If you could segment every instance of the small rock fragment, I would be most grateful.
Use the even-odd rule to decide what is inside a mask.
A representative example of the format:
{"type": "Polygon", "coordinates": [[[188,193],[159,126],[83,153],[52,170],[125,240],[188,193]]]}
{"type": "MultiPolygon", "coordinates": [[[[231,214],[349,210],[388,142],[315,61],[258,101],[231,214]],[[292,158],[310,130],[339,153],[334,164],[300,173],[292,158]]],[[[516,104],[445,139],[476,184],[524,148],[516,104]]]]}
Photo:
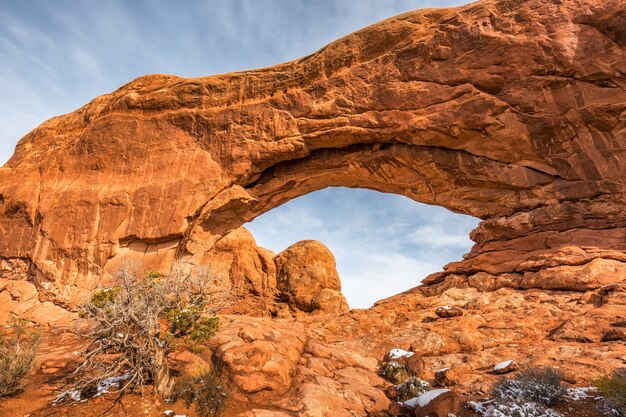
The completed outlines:
{"type": "Polygon", "coordinates": [[[502,362],[495,365],[493,369],[493,372],[497,374],[503,374],[511,372],[516,370],[520,367],[519,366],[517,362],[513,360],[509,360],[502,362]]]}
{"type": "Polygon", "coordinates": [[[601,340],[601,342],[606,342],[619,341],[626,340],[626,329],[619,328],[615,328],[609,330],[605,332],[601,340]]]}
{"type": "Polygon", "coordinates": [[[449,368],[444,368],[435,372],[435,382],[440,386],[444,387],[451,386],[456,384],[456,373],[453,369],[449,368]]]}
{"type": "Polygon", "coordinates": [[[447,318],[461,316],[463,315],[463,311],[460,308],[452,306],[440,306],[435,310],[435,314],[439,317],[443,318],[447,318]]]}

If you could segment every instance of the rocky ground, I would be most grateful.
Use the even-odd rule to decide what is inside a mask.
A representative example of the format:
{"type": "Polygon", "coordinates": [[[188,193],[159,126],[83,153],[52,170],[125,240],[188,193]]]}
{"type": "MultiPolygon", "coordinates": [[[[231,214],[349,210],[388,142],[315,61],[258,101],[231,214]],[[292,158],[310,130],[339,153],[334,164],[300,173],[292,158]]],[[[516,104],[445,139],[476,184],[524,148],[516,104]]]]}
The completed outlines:
{"type": "MultiPolygon", "coordinates": [[[[320,314],[286,319],[235,315],[223,315],[221,329],[205,353],[199,356],[188,353],[177,356],[177,366],[185,368],[207,361],[211,353],[224,362],[229,381],[229,400],[225,416],[384,416],[391,402],[385,393],[391,384],[378,375],[382,360],[389,349],[398,348],[414,352],[422,358],[425,366],[421,376],[436,386],[433,373],[442,368],[452,368],[452,388],[464,401],[485,399],[489,394],[491,387],[501,376],[493,373],[494,364],[513,359],[522,366],[531,365],[556,367],[564,373],[567,386],[587,386],[595,379],[626,365],[626,286],[587,292],[501,289],[491,292],[480,292],[473,288],[440,288],[441,294],[427,296],[417,289],[380,302],[369,310],[353,310],[340,314],[320,314]],[[463,311],[463,316],[440,318],[433,312],[441,305],[457,306],[463,311]]],[[[159,416],[168,408],[185,414],[184,404],[166,404],[148,391],[143,397],[132,395],[118,401],[112,394],[84,403],[68,404],[52,407],[50,401],[62,387],[70,371],[80,359],[81,342],[64,328],[46,328],[37,370],[30,376],[23,394],[2,401],[2,409],[10,415],[48,416],[53,415],[136,415],[159,416]]],[[[591,398],[575,402],[567,401],[558,406],[563,415],[595,415],[591,398]]],[[[473,415],[468,409],[460,415],[473,415]]]]}

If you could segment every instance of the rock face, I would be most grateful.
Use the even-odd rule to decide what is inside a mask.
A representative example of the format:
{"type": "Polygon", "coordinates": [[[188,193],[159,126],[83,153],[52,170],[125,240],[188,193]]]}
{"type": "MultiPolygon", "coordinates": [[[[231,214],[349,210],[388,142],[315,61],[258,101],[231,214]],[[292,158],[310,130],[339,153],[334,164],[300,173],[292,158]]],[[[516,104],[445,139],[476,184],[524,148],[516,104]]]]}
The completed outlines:
{"type": "Polygon", "coordinates": [[[278,322],[267,319],[257,318],[243,323],[235,321],[226,324],[213,342],[216,346],[217,357],[223,361],[230,373],[231,379],[244,394],[254,394],[265,391],[270,391],[274,394],[284,394],[291,386],[297,364],[303,352],[306,337],[302,326],[278,322]]]}
{"type": "MultiPolygon", "coordinates": [[[[623,366],[626,355],[626,341],[604,339],[607,332],[626,328],[626,292],[619,286],[592,291],[550,291],[539,289],[520,290],[505,288],[486,293],[467,286],[463,288],[449,288],[436,295],[428,296],[419,291],[404,293],[383,301],[368,310],[356,309],[340,315],[300,315],[294,318],[251,317],[244,315],[226,315],[221,317],[221,328],[201,357],[180,358],[184,367],[200,361],[212,352],[223,361],[225,371],[229,378],[226,417],[258,416],[328,417],[387,416],[399,397],[404,402],[421,395],[422,391],[414,390],[409,397],[403,397],[401,390],[380,376],[381,361],[403,360],[408,370],[413,358],[419,358],[421,378],[435,386],[436,373],[447,367],[455,383],[451,389],[464,400],[483,399],[501,377],[493,372],[493,365],[513,360],[521,366],[547,366],[561,369],[567,381],[583,387],[623,366]],[[439,305],[459,305],[465,314],[453,319],[432,321],[433,311],[439,305]]],[[[72,367],[64,367],[63,363],[75,363],[80,357],[80,343],[71,332],[54,333],[52,340],[44,331],[40,363],[64,369],[50,377],[38,370],[33,383],[27,383],[25,394],[2,401],[4,415],[50,416],[50,399],[62,390],[60,375],[71,377],[72,367]]],[[[149,401],[132,405],[142,397],[127,396],[125,407],[118,414],[160,416],[174,405],[149,406],[160,401],[146,392],[149,401]]],[[[102,415],[118,398],[112,392],[107,403],[102,405],[99,413],[94,412],[92,401],[74,404],[66,411],[62,407],[59,415],[80,417],[102,415]]],[[[441,412],[457,403],[423,401],[424,405],[441,405],[441,412]]]]}
{"type": "MultiPolygon", "coordinates": [[[[432,384],[453,385],[452,392],[435,401],[437,391],[423,398],[417,415],[448,415],[459,407],[459,398],[482,398],[490,393],[492,385],[502,377],[492,370],[496,364],[511,372],[517,366],[548,366],[560,369],[569,381],[575,379],[576,385],[583,386],[623,365],[626,349],[625,341],[603,339],[607,332],[620,328],[626,318],[626,291],[561,291],[500,289],[492,292],[481,292],[473,288],[448,288],[439,295],[425,296],[419,291],[401,294],[381,302],[367,310],[353,310],[346,314],[317,316],[302,315],[294,319],[251,318],[244,316],[228,316],[214,343],[216,352],[233,364],[229,371],[234,377],[233,398],[244,403],[254,403],[255,407],[304,417],[384,415],[399,395],[397,383],[403,383],[413,372],[396,373],[400,360],[409,368],[413,357],[420,361],[418,374],[432,384]],[[423,320],[432,316],[433,309],[441,304],[461,306],[466,313],[452,320],[423,320]],[[570,338],[566,327],[585,334],[586,338],[570,338]],[[593,302],[600,295],[605,302],[600,305],[593,302]],[[272,378],[274,386],[266,382],[271,375],[284,375],[272,378]],[[256,367],[248,366],[248,360],[255,362],[256,367]]],[[[418,392],[405,400],[422,394],[418,392]]],[[[412,407],[419,407],[416,399],[412,407]]]]}
{"type": "Polygon", "coordinates": [[[336,268],[334,257],[328,248],[318,241],[302,241],[291,246],[276,257],[277,278],[277,288],[289,299],[291,304],[301,310],[309,312],[316,310],[331,313],[338,313],[348,311],[348,305],[346,299],[341,293],[341,283],[336,268]]]}
{"type": "Polygon", "coordinates": [[[333,254],[321,242],[310,240],[298,242],[277,255],[267,249],[257,246],[253,237],[247,229],[241,227],[223,237],[214,246],[202,259],[201,263],[210,265],[216,273],[229,275],[232,286],[230,301],[222,313],[233,313],[260,316],[268,315],[284,317],[290,317],[302,313],[340,313],[348,310],[348,304],[341,291],[341,285],[333,254]]]}
{"type": "MultiPolygon", "coordinates": [[[[626,255],[626,118],[626,17],[623,0],[552,1],[486,0],[459,8],[416,11],[389,19],[349,35],[302,59],[260,70],[189,79],[168,75],[150,75],[139,78],[73,112],[45,122],[21,139],[11,160],[0,171],[0,278],[13,274],[6,263],[21,263],[41,294],[40,298],[70,308],[124,257],[138,258],[154,269],[167,270],[175,256],[197,263],[216,255],[208,254],[222,237],[257,216],[295,197],[330,186],[364,187],[398,194],[484,219],[472,235],[476,244],[465,260],[448,265],[443,273],[428,278],[430,283],[446,280],[480,281],[475,276],[495,287],[590,289],[623,278],[626,255]]],[[[257,289],[268,284],[263,269],[245,284],[257,289]]]]}

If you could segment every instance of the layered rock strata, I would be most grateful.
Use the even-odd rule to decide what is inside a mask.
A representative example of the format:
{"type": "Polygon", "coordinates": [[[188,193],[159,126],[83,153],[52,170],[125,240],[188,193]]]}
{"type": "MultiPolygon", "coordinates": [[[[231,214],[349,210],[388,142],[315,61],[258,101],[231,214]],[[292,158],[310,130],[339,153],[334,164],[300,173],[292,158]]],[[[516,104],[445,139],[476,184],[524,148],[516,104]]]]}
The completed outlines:
{"type": "Polygon", "coordinates": [[[449,277],[496,287],[591,289],[623,276],[626,259],[626,117],[626,14],[623,0],[484,0],[461,8],[420,10],[388,19],[347,36],[302,59],[263,69],[196,78],[161,75],[143,76],[69,114],[47,121],[22,138],[9,162],[0,169],[0,278],[14,274],[6,265],[21,264],[43,299],[71,308],[125,257],[138,258],[154,269],[167,270],[175,257],[199,264],[226,234],[285,201],[330,186],[361,187],[404,195],[419,202],[440,205],[484,220],[471,236],[477,243],[465,260],[450,265],[429,283],[449,277]]]}

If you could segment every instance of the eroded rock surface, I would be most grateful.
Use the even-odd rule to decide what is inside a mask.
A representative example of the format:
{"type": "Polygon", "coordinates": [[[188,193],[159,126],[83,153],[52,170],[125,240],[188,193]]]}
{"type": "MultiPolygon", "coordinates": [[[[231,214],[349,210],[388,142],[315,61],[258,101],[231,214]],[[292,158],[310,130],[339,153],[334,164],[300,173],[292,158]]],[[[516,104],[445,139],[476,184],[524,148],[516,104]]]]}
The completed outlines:
{"type": "MultiPolygon", "coordinates": [[[[551,291],[538,289],[518,290],[505,287],[489,293],[467,287],[450,287],[435,295],[425,295],[420,290],[392,297],[367,310],[357,310],[335,315],[303,315],[293,318],[276,318],[229,315],[221,317],[222,327],[203,356],[213,356],[223,361],[225,374],[229,378],[226,417],[247,416],[337,417],[370,416],[388,416],[392,385],[378,374],[383,361],[391,359],[389,350],[398,349],[414,353],[410,358],[419,357],[419,374],[435,388],[437,381],[444,381],[435,374],[448,367],[448,376],[455,384],[448,387],[465,400],[483,399],[500,376],[493,372],[494,365],[512,360],[521,366],[549,366],[562,370],[569,385],[584,386],[624,365],[626,341],[604,337],[612,331],[624,329],[626,321],[626,292],[619,286],[592,291],[551,291]],[[438,319],[433,310],[439,305],[457,305],[465,311],[463,316],[438,319]]],[[[46,416],[50,413],[49,401],[71,375],[72,364],[80,358],[80,346],[66,338],[72,334],[61,333],[43,346],[39,363],[46,365],[30,376],[24,395],[2,401],[3,410],[18,415],[46,416]],[[46,374],[51,368],[58,368],[53,375],[46,374]]],[[[105,410],[117,401],[113,393],[107,402],[79,403],[58,409],[64,416],[96,416],[95,410],[105,410]]],[[[150,408],[147,404],[160,402],[152,397],[146,402],[130,395],[122,412],[157,417],[173,404],[150,408]]],[[[171,359],[191,364],[205,359],[177,356],[171,359]]],[[[399,394],[396,386],[393,399],[399,394]]]]}
{"type": "MultiPolygon", "coordinates": [[[[21,139],[11,160],[0,169],[0,256],[4,261],[23,260],[29,263],[29,276],[46,299],[71,308],[124,258],[139,259],[154,269],[167,270],[175,256],[200,263],[223,236],[253,218],[295,197],[329,186],[363,187],[400,194],[421,202],[436,204],[484,219],[471,236],[477,243],[465,260],[446,266],[444,273],[430,278],[433,282],[455,274],[468,279],[481,272],[506,279],[505,283],[530,288],[594,288],[606,282],[604,273],[594,273],[598,262],[622,275],[626,254],[625,178],[626,94],[625,12],[622,0],[550,1],[485,0],[464,7],[416,11],[380,22],[332,43],[310,56],[265,69],[189,79],[168,75],[151,75],[139,78],[73,112],[45,122],[21,139]]],[[[263,272],[246,283],[256,291],[265,284],[263,272]]],[[[2,277],[12,273],[2,266],[2,277]]]]}
{"type": "Polygon", "coordinates": [[[276,273],[277,287],[290,301],[294,306],[303,311],[311,312],[316,310],[328,313],[339,313],[348,311],[348,305],[346,299],[341,293],[341,283],[336,268],[334,256],[327,247],[320,242],[314,241],[303,241],[295,244],[286,249],[275,258],[277,272],[276,273]]]}
{"type": "Polygon", "coordinates": [[[321,242],[310,240],[298,242],[276,255],[267,249],[257,246],[253,237],[245,228],[241,227],[230,233],[216,243],[212,250],[206,253],[200,263],[209,265],[216,274],[227,274],[232,284],[232,288],[228,303],[220,312],[261,316],[288,317],[304,313],[327,314],[341,313],[348,310],[348,304],[341,290],[341,284],[333,255],[321,242]]]}
{"type": "MultiPolygon", "coordinates": [[[[312,417],[383,415],[389,407],[388,383],[378,375],[381,360],[392,347],[414,352],[424,361],[423,378],[433,381],[435,372],[443,368],[456,369],[454,391],[466,397],[484,397],[494,381],[493,366],[503,361],[559,367],[570,380],[583,385],[624,365],[626,343],[621,337],[625,317],[626,209],[626,80],[626,16],[623,0],[550,1],[485,0],[460,8],[411,12],[373,25],[338,41],[305,58],[261,70],[190,79],[167,75],[152,75],[139,78],[71,113],[46,122],[22,138],[13,157],[0,171],[0,299],[4,307],[36,316],[39,308],[71,309],[125,258],[140,260],[151,269],[167,271],[175,257],[191,263],[212,263],[231,277],[242,311],[277,317],[226,316],[213,348],[233,383],[229,415],[256,416],[281,415],[312,417]],[[303,271],[298,256],[265,252],[239,226],[292,198],[329,186],[368,187],[480,217],[483,221],[471,235],[476,244],[466,258],[427,278],[426,285],[380,302],[370,310],[358,310],[322,315],[294,314],[293,306],[321,311],[338,300],[335,276],[303,271]],[[440,320],[433,311],[442,305],[459,306],[464,315],[440,320]]],[[[2,404],[8,410],[23,413],[29,401],[2,404]]],[[[67,415],[86,415],[80,403],[63,411],[67,415]]],[[[324,257],[306,255],[312,246],[295,246],[312,260],[324,257]]]]}
{"type": "MultiPolygon", "coordinates": [[[[567,381],[583,386],[623,365],[626,352],[626,341],[617,340],[600,342],[604,334],[626,319],[624,292],[614,291],[605,297],[607,303],[597,306],[593,301],[600,291],[591,292],[500,289],[494,292],[483,292],[467,288],[450,288],[435,296],[426,296],[419,292],[398,295],[382,302],[368,310],[356,310],[336,316],[302,316],[294,320],[273,320],[276,329],[290,328],[305,336],[304,348],[296,365],[290,388],[253,394],[246,393],[245,384],[234,397],[255,403],[260,410],[266,407],[299,416],[347,416],[384,415],[392,401],[386,394],[391,384],[379,376],[379,367],[391,348],[399,348],[413,352],[424,361],[423,378],[435,385],[437,372],[447,367],[454,382],[453,390],[465,399],[485,396],[500,377],[493,372],[494,365],[513,361],[521,366],[550,366],[562,370],[567,381]],[[437,318],[433,313],[435,307],[442,304],[460,305],[465,311],[464,315],[453,319],[437,318]],[[584,321],[585,327],[580,330],[587,338],[565,338],[564,327],[584,321]]],[[[233,329],[260,320],[231,315],[233,329]]],[[[285,345],[291,345],[291,338],[285,338],[285,345]]],[[[277,350],[282,342],[273,342],[277,350]]],[[[302,346],[299,338],[296,346],[302,346]]]]}

